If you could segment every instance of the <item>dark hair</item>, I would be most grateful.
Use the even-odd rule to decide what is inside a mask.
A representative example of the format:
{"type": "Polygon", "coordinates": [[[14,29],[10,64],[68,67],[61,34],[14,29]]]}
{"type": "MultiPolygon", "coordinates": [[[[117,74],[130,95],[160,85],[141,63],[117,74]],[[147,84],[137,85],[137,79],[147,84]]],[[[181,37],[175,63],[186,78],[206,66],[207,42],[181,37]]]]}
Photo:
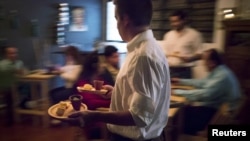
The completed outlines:
{"type": "Polygon", "coordinates": [[[92,52],[93,53],[87,55],[84,60],[82,66],[83,64],[83,69],[82,73],[81,73],[79,78],[80,80],[83,79],[89,81],[91,81],[91,77],[92,78],[94,74],[96,74],[98,70],[98,66],[99,60],[98,51],[96,51],[92,52]]]}
{"type": "Polygon", "coordinates": [[[170,17],[174,16],[178,16],[180,20],[186,20],[187,18],[187,13],[182,10],[177,10],[173,11],[170,15],[170,17]]]}
{"type": "Polygon", "coordinates": [[[220,53],[215,49],[209,49],[205,51],[209,53],[208,59],[212,61],[216,64],[219,65],[223,64],[223,60],[220,53]]]}
{"type": "Polygon", "coordinates": [[[96,51],[92,52],[91,54],[89,54],[85,57],[83,65],[84,65],[84,69],[86,70],[90,69],[91,70],[96,69],[96,64],[100,63],[99,62],[98,51],[96,51]]]}
{"type": "Polygon", "coordinates": [[[116,5],[118,14],[121,19],[122,19],[124,15],[127,15],[133,22],[134,26],[141,26],[150,25],[151,20],[152,16],[152,8],[153,10],[152,1],[150,0],[114,0],[114,4],[116,5]]]}
{"type": "Polygon", "coordinates": [[[111,56],[113,55],[111,54],[118,52],[118,50],[115,46],[109,45],[105,47],[104,52],[104,56],[108,57],[111,56]]]}
{"type": "Polygon", "coordinates": [[[74,60],[75,60],[77,64],[80,64],[81,63],[81,59],[79,51],[76,47],[72,46],[67,46],[69,47],[66,47],[65,51],[65,55],[68,56],[72,56],[74,60]]]}

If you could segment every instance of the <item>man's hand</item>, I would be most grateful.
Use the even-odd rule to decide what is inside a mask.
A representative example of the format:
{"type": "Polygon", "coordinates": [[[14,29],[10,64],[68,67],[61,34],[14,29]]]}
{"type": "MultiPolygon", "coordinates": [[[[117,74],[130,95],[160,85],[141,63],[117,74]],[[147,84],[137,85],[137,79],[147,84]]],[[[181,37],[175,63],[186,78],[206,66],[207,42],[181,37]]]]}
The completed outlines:
{"type": "Polygon", "coordinates": [[[200,60],[202,58],[202,54],[196,54],[192,56],[179,56],[180,58],[181,59],[186,62],[190,62],[200,60]]]}
{"type": "Polygon", "coordinates": [[[193,60],[192,57],[186,56],[179,56],[179,58],[185,62],[191,62],[193,60]]]}
{"type": "Polygon", "coordinates": [[[102,88],[108,91],[107,92],[104,96],[103,94],[102,97],[106,99],[110,99],[112,94],[113,88],[113,86],[109,85],[103,85],[102,88]]]}
{"type": "Polygon", "coordinates": [[[79,126],[83,127],[88,123],[89,123],[93,122],[94,118],[92,115],[94,114],[90,114],[93,112],[86,110],[88,111],[84,111],[72,113],[72,114],[67,117],[69,117],[68,121],[70,124],[79,126]]]}

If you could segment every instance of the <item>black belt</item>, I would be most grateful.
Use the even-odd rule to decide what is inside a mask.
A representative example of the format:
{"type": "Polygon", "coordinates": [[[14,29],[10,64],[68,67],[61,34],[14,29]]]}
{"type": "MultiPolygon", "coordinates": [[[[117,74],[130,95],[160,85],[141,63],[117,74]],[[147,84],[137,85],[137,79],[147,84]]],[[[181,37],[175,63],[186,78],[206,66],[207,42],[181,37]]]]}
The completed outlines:
{"type": "Polygon", "coordinates": [[[110,141],[164,141],[160,139],[162,138],[161,137],[151,138],[153,139],[139,140],[135,140],[125,137],[122,136],[117,134],[111,133],[110,134],[110,141]]]}

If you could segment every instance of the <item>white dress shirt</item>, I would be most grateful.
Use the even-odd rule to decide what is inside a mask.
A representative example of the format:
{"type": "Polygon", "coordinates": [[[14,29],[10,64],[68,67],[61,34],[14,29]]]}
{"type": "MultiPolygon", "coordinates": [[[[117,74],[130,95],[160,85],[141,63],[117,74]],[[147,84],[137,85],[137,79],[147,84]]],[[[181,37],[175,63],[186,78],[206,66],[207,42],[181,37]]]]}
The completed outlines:
{"type": "Polygon", "coordinates": [[[189,63],[184,64],[183,60],[179,59],[181,58],[169,56],[169,55],[173,55],[173,54],[181,56],[185,56],[189,57],[192,56],[197,53],[201,53],[202,51],[202,37],[200,33],[194,29],[189,27],[185,27],[180,33],[175,30],[172,30],[166,33],[164,36],[163,42],[164,46],[163,48],[166,56],[168,57],[169,65],[173,66],[184,65],[194,65],[194,63],[189,63]]]}
{"type": "Polygon", "coordinates": [[[110,109],[112,111],[125,111],[129,110],[137,126],[123,126],[108,124],[108,129],[112,132],[128,138],[135,139],[135,140],[148,139],[159,137],[167,123],[168,117],[168,113],[170,101],[170,82],[169,67],[165,56],[161,48],[155,39],[151,30],[148,30],[144,32],[139,34],[130,41],[127,46],[128,53],[126,58],[118,74],[115,85],[113,90],[110,109]]]}

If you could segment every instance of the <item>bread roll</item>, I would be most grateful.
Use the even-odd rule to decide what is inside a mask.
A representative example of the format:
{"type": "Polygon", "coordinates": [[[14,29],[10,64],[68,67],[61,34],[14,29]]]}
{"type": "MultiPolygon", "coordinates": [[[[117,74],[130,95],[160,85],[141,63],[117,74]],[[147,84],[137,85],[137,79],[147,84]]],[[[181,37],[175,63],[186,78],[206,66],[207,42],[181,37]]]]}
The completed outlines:
{"type": "Polygon", "coordinates": [[[65,111],[68,107],[66,102],[61,102],[60,101],[59,106],[57,109],[56,114],[59,116],[63,116],[63,115],[65,111]]]}

